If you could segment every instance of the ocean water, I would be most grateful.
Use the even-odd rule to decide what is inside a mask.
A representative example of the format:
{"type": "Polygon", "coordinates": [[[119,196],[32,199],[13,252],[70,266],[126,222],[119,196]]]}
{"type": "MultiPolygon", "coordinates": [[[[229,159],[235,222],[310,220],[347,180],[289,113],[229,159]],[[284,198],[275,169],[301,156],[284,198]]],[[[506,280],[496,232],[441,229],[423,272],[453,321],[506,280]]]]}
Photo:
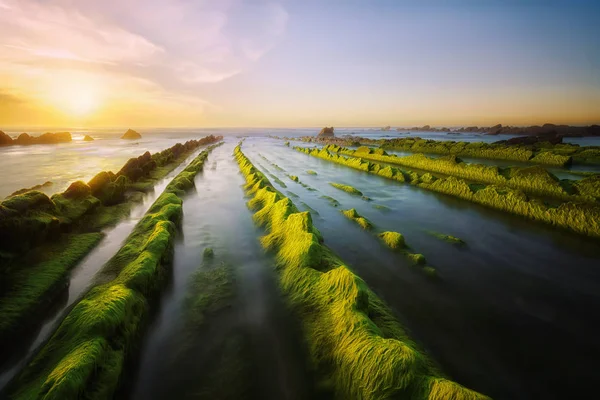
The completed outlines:
{"type": "MultiPolygon", "coordinates": [[[[63,128],[51,131],[70,131],[74,140],[70,143],[46,145],[0,147],[0,200],[18,190],[52,181],[52,185],[41,189],[48,194],[60,192],[67,188],[69,184],[77,180],[89,181],[96,173],[105,170],[118,171],[129,158],[140,156],[144,151],[156,152],[167,148],[177,143],[211,134],[229,137],[248,136],[258,137],[263,136],[297,137],[318,134],[319,128],[276,129],[272,128],[169,129],[156,128],[141,130],[142,139],[132,141],[119,139],[125,129],[111,129],[83,130],[63,128]],[[92,142],[82,141],[86,134],[96,139],[92,142]]],[[[348,135],[368,137],[373,139],[417,136],[428,139],[495,142],[513,137],[513,135],[491,136],[480,134],[449,135],[437,132],[415,132],[410,134],[371,128],[336,128],[336,136],[348,135]]],[[[600,138],[569,138],[568,142],[589,145],[600,145],[600,138]]],[[[44,133],[47,129],[27,130],[32,136],[44,133]]],[[[6,133],[15,137],[24,130],[7,130],[6,133]]]]}

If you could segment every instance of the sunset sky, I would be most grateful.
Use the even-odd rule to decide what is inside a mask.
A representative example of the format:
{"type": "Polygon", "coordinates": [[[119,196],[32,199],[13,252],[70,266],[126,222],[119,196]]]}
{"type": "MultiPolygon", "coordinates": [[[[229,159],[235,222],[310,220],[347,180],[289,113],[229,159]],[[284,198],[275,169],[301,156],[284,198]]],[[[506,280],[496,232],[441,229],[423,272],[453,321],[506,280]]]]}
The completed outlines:
{"type": "Polygon", "coordinates": [[[392,1],[327,0],[279,1],[237,0],[0,0],[0,129],[31,126],[58,127],[176,126],[180,127],[243,126],[285,127],[300,126],[374,126],[536,124],[547,122],[574,124],[600,123],[600,36],[598,32],[600,1],[392,1]]]}

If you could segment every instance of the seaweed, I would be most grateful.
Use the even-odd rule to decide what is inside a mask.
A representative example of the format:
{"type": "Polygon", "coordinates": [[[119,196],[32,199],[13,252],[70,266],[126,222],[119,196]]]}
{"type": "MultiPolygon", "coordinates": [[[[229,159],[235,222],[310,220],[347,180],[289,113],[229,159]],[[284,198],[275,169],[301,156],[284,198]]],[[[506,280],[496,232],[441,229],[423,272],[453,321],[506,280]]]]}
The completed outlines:
{"type": "Polygon", "coordinates": [[[182,191],[194,186],[192,176],[201,171],[210,148],[196,157],[183,171],[174,178],[136,226],[116,255],[103,267],[97,279],[97,285],[91,289],[75,304],[49,340],[10,385],[9,392],[14,399],[48,398],[65,399],[77,398],[84,392],[88,398],[111,398],[119,386],[125,363],[136,350],[136,344],[143,333],[149,315],[151,302],[159,293],[167,278],[173,252],[173,242],[182,218],[182,191]]]}
{"type": "MultiPolygon", "coordinates": [[[[541,166],[498,168],[500,167],[471,163],[466,163],[454,155],[436,158],[431,158],[421,154],[417,154],[406,156],[389,155],[372,148],[364,147],[354,150],[332,145],[327,145],[326,150],[347,156],[399,165],[431,172],[465,179],[480,182],[519,189],[531,194],[581,202],[597,202],[600,196],[595,196],[589,192],[576,190],[572,192],[568,189],[574,185],[576,181],[561,180],[541,166]]],[[[433,182],[437,178],[430,175],[428,179],[433,182]]],[[[425,181],[423,176],[420,180],[425,181]]]]}
{"type": "Polygon", "coordinates": [[[320,380],[319,387],[330,389],[337,398],[385,399],[398,397],[416,399],[451,398],[456,399],[482,399],[486,397],[445,379],[410,338],[388,308],[368,287],[365,282],[356,275],[328,248],[321,243],[323,239],[319,231],[313,226],[310,213],[298,211],[292,202],[277,191],[261,173],[257,171],[238,146],[233,153],[246,180],[245,191],[250,198],[248,206],[254,213],[254,221],[268,232],[260,241],[265,249],[275,254],[282,291],[287,295],[288,304],[301,319],[304,335],[308,343],[311,362],[320,380]]]}
{"type": "Polygon", "coordinates": [[[585,235],[595,237],[600,237],[600,207],[594,204],[586,203],[565,202],[556,207],[535,199],[531,199],[522,191],[503,186],[479,184],[470,184],[463,179],[451,176],[443,178],[422,180],[423,174],[388,166],[384,168],[378,164],[356,158],[346,158],[335,153],[331,153],[326,149],[313,149],[294,147],[297,151],[386,178],[415,185],[424,189],[456,197],[491,208],[545,223],[585,235]]]}
{"type": "Polygon", "coordinates": [[[346,192],[353,195],[363,196],[363,193],[357,189],[351,186],[332,182],[328,183],[334,187],[338,189],[346,192]]]}
{"type": "Polygon", "coordinates": [[[435,237],[441,240],[458,246],[462,246],[466,245],[466,242],[461,239],[451,235],[443,234],[431,231],[426,232],[434,237],[435,237]]]}
{"type": "Polygon", "coordinates": [[[365,230],[369,230],[373,228],[373,226],[371,222],[367,219],[359,215],[355,208],[351,208],[353,209],[345,210],[341,210],[342,214],[343,214],[349,219],[354,221],[355,222],[365,230]]]}
{"type": "Polygon", "coordinates": [[[405,240],[403,235],[397,232],[389,231],[385,231],[378,235],[385,244],[390,248],[394,250],[401,249],[405,248],[406,246],[405,240]]]}

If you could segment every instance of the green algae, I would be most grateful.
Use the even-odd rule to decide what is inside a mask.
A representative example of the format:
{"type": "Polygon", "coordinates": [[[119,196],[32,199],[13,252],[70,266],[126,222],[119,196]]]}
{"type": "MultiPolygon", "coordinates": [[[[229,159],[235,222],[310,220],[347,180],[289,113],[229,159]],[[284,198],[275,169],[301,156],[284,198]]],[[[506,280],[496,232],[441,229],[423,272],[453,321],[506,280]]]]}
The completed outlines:
{"type": "Polygon", "coordinates": [[[351,208],[353,209],[345,210],[341,210],[341,213],[345,215],[348,219],[352,220],[355,222],[364,229],[367,230],[371,230],[373,226],[371,222],[367,219],[359,215],[355,208],[351,208]]]}
{"type": "Polygon", "coordinates": [[[332,251],[322,244],[322,237],[312,223],[310,213],[298,211],[290,200],[275,190],[268,180],[257,171],[238,146],[234,154],[246,179],[245,191],[251,198],[247,205],[254,211],[254,221],[268,232],[260,241],[265,249],[275,254],[282,291],[286,294],[289,306],[301,320],[315,374],[320,380],[318,386],[329,388],[336,398],[350,398],[374,400],[400,397],[414,399],[482,399],[486,397],[443,378],[424,353],[420,351],[382,301],[332,251]]]}
{"type": "Polygon", "coordinates": [[[422,175],[412,171],[406,171],[393,167],[383,168],[378,164],[356,158],[349,159],[324,149],[312,149],[296,147],[295,149],[300,152],[390,179],[411,184],[427,190],[449,195],[488,207],[552,225],[579,233],[587,236],[600,237],[600,208],[593,204],[585,203],[565,202],[556,207],[535,199],[531,199],[522,191],[500,186],[480,184],[469,184],[465,180],[451,176],[443,178],[421,180],[422,175]]]}
{"type": "Polygon", "coordinates": [[[86,393],[89,398],[104,398],[113,396],[121,380],[123,366],[135,350],[149,316],[151,300],[155,298],[166,281],[173,254],[173,242],[182,218],[182,199],[178,196],[184,188],[194,187],[189,174],[199,173],[210,148],[202,153],[175,177],[136,226],[119,251],[101,270],[95,286],[78,301],[59,326],[50,339],[12,383],[10,387],[11,399],[45,398],[50,399],[78,398],[81,393],[86,393]]]}
{"type": "Polygon", "coordinates": [[[426,232],[434,237],[435,237],[441,240],[458,246],[462,246],[466,245],[466,242],[461,239],[451,235],[443,234],[431,231],[426,232]]]}
{"type": "Polygon", "coordinates": [[[29,253],[25,259],[20,261],[27,265],[27,269],[20,269],[21,263],[15,264],[9,264],[7,268],[15,270],[7,276],[8,280],[3,281],[2,285],[5,289],[0,297],[0,343],[16,334],[28,325],[27,320],[44,305],[51,304],[60,289],[65,287],[66,279],[69,272],[103,237],[102,233],[81,234],[67,235],[57,242],[42,246],[29,253]]]}
{"type": "MultiPolygon", "coordinates": [[[[474,181],[519,189],[534,195],[554,197],[563,200],[571,200],[581,202],[597,202],[599,197],[587,192],[577,190],[576,181],[566,180],[561,180],[541,166],[498,168],[500,167],[471,163],[465,163],[454,155],[436,158],[431,158],[421,154],[400,157],[395,155],[379,154],[376,149],[365,147],[354,150],[328,144],[324,149],[348,156],[394,164],[474,181]]],[[[425,182],[425,174],[420,179],[425,182]]],[[[433,182],[434,178],[430,176],[429,180],[433,182]]]]}
{"type": "Polygon", "coordinates": [[[330,182],[329,184],[334,187],[338,189],[346,192],[353,195],[363,196],[363,193],[357,189],[349,185],[342,184],[338,183],[330,182]]]}
{"type": "Polygon", "coordinates": [[[329,196],[323,195],[324,196],[320,196],[320,198],[328,201],[330,205],[335,206],[333,207],[337,207],[340,205],[339,201],[338,201],[334,198],[329,196]]]}
{"type": "Polygon", "coordinates": [[[297,183],[299,183],[299,179],[298,176],[292,175],[288,175],[289,178],[293,181],[297,183]]]}
{"type": "Polygon", "coordinates": [[[374,204],[373,207],[374,208],[383,212],[388,212],[392,210],[388,207],[384,205],[374,204]]]}
{"type": "Polygon", "coordinates": [[[306,173],[310,175],[317,175],[317,172],[313,170],[307,170],[306,173]]]}
{"type": "Polygon", "coordinates": [[[214,251],[212,248],[208,247],[204,249],[203,254],[203,258],[205,259],[209,259],[214,258],[214,251]]]}
{"type": "Polygon", "coordinates": [[[377,141],[382,149],[392,149],[417,153],[424,153],[461,156],[466,157],[540,163],[561,167],[569,165],[572,161],[578,146],[564,145],[550,145],[551,148],[543,148],[544,145],[509,145],[501,143],[466,142],[443,141],[427,140],[416,137],[414,138],[401,138],[377,141]],[[570,154],[565,154],[567,148],[574,149],[570,154]]]}
{"type": "Polygon", "coordinates": [[[305,210],[310,212],[311,214],[315,216],[319,216],[320,215],[319,212],[310,207],[309,205],[304,202],[301,202],[301,204],[304,208],[305,210]]]}
{"type": "Polygon", "coordinates": [[[426,258],[421,254],[415,253],[411,253],[407,252],[406,255],[413,264],[422,266],[426,264],[426,258]]]}
{"type": "Polygon", "coordinates": [[[405,240],[403,235],[397,232],[389,231],[379,233],[378,237],[390,248],[394,250],[401,249],[405,248],[406,246],[405,240]]]}
{"type": "Polygon", "coordinates": [[[285,192],[291,197],[293,198],[297,198],[296,199],[300,197],[296,194],[290,191],[285,192]]]}

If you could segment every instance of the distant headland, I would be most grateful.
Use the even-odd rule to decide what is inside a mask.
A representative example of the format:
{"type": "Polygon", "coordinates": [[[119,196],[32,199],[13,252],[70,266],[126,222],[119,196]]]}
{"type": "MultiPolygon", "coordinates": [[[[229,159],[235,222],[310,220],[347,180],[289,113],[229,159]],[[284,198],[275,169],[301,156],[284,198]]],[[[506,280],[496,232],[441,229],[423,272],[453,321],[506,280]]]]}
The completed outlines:
{"type": "MultiPolygon", "coordinates": [[[[436,128],[426,125],[421,127],[403,128],[395,128],[399,132],[444,132],[448,134],[475,133],[481,133],[489,135],[511,134],[512,135],[543,136],[568,136],[572,137],[595,136],[600,136],[600,125],[580,126],[558,125],[546,123],[548,124],[521,127],[515,126],[504,126],[500,124],[488,127],[482,127],[474,126],[458,128],[450,128],[444,127],[440,128],[436,128]]],[[[389,131],[391,127],[387,126],[380,129],[384,131],[389,131]]]]}
{"type": "Polygon", "coordinates": [[[68,132],[45,133],[39,136],[32,136],[26,133],[21,133],[15,140],[9,135],[0,130],[0,146],[19,145],[51,144],[72,142],[71,134],[68,132]]]}

